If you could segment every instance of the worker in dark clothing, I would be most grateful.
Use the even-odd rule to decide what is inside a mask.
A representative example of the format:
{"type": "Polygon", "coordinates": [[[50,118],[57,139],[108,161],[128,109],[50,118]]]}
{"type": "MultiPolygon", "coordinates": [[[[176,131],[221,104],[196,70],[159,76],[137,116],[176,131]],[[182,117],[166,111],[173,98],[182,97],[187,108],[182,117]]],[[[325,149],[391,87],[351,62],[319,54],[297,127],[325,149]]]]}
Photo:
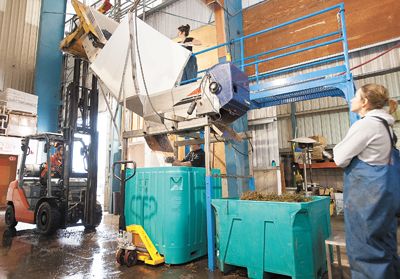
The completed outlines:
{"type": "MultiPolygon", "coordinates": [[[[190,51],[193,52],[193,46],[197,46],[202,45],[200,41],[192,37],[189,37],[190,27],[188,24],[187,25],[183,25],[179,27],[178,28],[178,35],[181,40],[177,42],[190,51]]],[[[192,55],[189,59],[184,69],[184,70],[181,81],[182,82],[196,78],[198,69],[196,57],[192,55]]]]}
{"type": "Polygon", "coordinates": [[[182,161],[176,160],[171,164],[174,166],[184,166],[201,167],[205,167],[205,154],[200,145],[196,144],[191,146],[191,151],[187,155],[182,161]]]}

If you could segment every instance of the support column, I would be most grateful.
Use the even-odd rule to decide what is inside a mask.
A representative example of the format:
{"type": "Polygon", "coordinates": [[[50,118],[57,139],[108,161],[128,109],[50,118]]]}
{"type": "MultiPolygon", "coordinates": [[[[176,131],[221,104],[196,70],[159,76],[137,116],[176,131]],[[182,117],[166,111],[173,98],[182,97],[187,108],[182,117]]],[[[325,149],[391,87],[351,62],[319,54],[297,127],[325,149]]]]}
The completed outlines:
{"type": "MultiPolygon", "coordinates": [[[[211,5],[215,12],[217,35],[217,43],[221,44],[243,35],[242,12],[242,5],[241,0],[230,0],[226,1],[222,0],[216,1],[208,0],[204,0],[206,4],[211,5]]],[[[226,168],[228,179],[228,197],[238,197],[242,191],[248,187],[248,180],[244,179],[236,179],[235,176],[249,176],[249,170],[248,141],[244,140],[241,142],[231,142],[225,143],[225,154],[226,168]]],[[[207,220],[208,256],[208,267],[210,271],[214,271],[215,267],[214,234],[215,227],[211,205],[212,189],[212,180],[210,166],[210,127],[206,125],[204,137],[205,141],[204,147],[206,159],[206,198],[207,220]]],[[[236,132],[248,131],[247,115],[246,115],[234,122],[231,126],[236,132]]],[[[240,58],[240,48],[237,50],[233,45],[227,48],[232,61],[240,58]]],[[[227,49],[221,47],[218,51],[219,62],[226,62],[226,53],[227,49]]],[[[250,183],[254,190],[254,180],[251,180],[250,183]]]]}
{"type": "Polygon", "coordinates": [[[296,103],[292,103],[290,104],[291,108],[291,112],[290,114],[291,122],[292,134],[292,138],[296,138],[297,136],[296,132],[297,128],[296,110],[296,103]]]}
{"type": "MultiPolygon", "coordinates": [[[[290,115],[291,123],[291,127],[292,133],[291,138],[293,139],[298,137],[297,132],[297,127],[296,108],[296,103],[292,103],[290,104],[291,108],[290,115]]],[[[296,187],[296,179],[294,163],[294,159],[293,157],[293,162],[289,163],[291,164],[291,177],[292,185],[289,186],[293,187],[296,187]]],[[[291,148],[293,144],[294,143],[291,143],[291,148]]]]}
{"type": "MultiPolygon", "coordinates": [[[[216,28],[217,44],[222,44],[226,42],[227,36],[226,38],[225,27],[225,12],[223,7],[224,3],[224,0],[219,0],[218,3],[214,0],[205,0],[205,2],[208,6],[214,10],[215,20],[216,24],[216,28]]],[[[221,48],[218,48],[218,57],[220,62],[225,62],[227,53],[227,51],[225,47],[221,48]]]]}
{"type": "MultiPolygon", "coordinates": [[[[89,148],[89,160],[90,164],[88,174],[89,177],[88,182],[88,191],[86,197],[87,216],[84,216],[87,218],[86,223],[92,226],[96,225],[96,221],[97,189],[97,183],[98,161],[98,133],[97,129],[98,109],[98,100],[97,77],[93,75],[90,96],[90,122],[89,122],[91,142],[89,148]]],[[[86,108],[87,102],[85,106],[86,108]]]]}
{"type": "MultiPolygon", "coordinates": [[[[234,142],[234,141],[225,143],[225,147],[228,181],[228,197],[239,197],[243,191],[247,191],[249,188],[249,179],[238,179],[233,176],[249,176],[249,167],[248,144],[247,140],[243,140],[242,142],[234,142]]],[[[230,1],[225,1],[223,10],[224,12],[224,28],[226,36],[226,41],[232,41],[232,40],[243,36],[242,4],[242,0],[228,0],[230,1]]],[[[248,129],[248,125],[247,114],[234,122],[231,126],[236,132],[246,132],[248,129]]],[[[242,56],[240,43],[235,43],[237,44],[230,45],[228,50],[233,61],[239,60],[242,56]]],[[[250,181],[250,186],[254,189],[254,181],[250,181]]]]}
{"type": "MultiPolygon", "coordinates": [[[[256,189],[255,184],[254,173],[253,158],[253,154],[254,150],[251,149],[249,145],[248,147],[248,151],[249,157],[248,155],[249,165],[249,176],[250,174],[248,189],[249,187],[249,191],[255,191],[256,189]]],[[[249,138],[248,140],[250,140],[249,138]]]]}
{"type": "Polygon", "coordinates": [[[36,65],[34,85],[34,91],[38,97],[38,132],[58,132],[58,119],[60,104],[60,95],[62,75],[62,54],[59,49],[59,45],[64,36],[64,32],[66,5],[66,0],[42,0],[39,31],[38,44],[36,58],[36,65]]]}
{"type": "Polygon", "coordinates": [[[215,271],[215,253],[214,249],[215,245],[214,238],[214,225],[215,227],[213,216],[212,208],[211,204],[212,194],[212,186],[213,188],[212,181],[210,159],[210,128],[208,125],[204,127],[204,142],[205,160],[206,182],[206,206],[207,228],[207,236],[208,258],[208,267],[210,271],[215,271]]]}
{"type": "MultiPolygon", "coordinates": [[[[248,142],[245,140],[241,142],[234,142],[234,141],[225,143],[225,149],[226,167],[228,186],[228,197],[237,197],[244,191],[249,190],[249,184],[254,190],[254,180],[242,179],[235,178],[235,176],[249,176],[248,142]]],[[[231,0],[227,1],[221,0],[217,1],[209,0],[202,0],[208,5],[214,9],[215,15],[217,34],[217,43],[221,44],[243,36],[242,9],[242,4],[241,0],[231,0]]],[[[219,62],[225,62],[227,55],[233,61],[237,60],[241,58],[243,48],[240,47],[240,43],[236,43],[224,48],[219,48],[218,51],[219,62]]],[[[247,115],[246,115],[234,122],[231,126],[236,132],[243,132],[248,130],[247,119],[247,115]]]]}
{"type": "Polygon", "coordinates": [[[349,114],[350,126],[354,124],[356,121],[360,119],[360,117],[358,114],[351,111],[351,100],[354,98],[355,94],[355,88],[353,84],[348,84],[348,87],[346,97],[349,108],[349,114]]]}

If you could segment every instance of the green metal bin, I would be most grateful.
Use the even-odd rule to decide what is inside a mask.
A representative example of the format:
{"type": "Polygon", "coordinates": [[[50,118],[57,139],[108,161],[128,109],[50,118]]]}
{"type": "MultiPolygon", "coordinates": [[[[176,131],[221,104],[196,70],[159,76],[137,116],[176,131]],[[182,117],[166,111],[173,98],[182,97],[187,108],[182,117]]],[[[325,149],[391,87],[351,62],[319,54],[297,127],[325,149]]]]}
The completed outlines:
{"type": "Polygon", "coordinates": [[[326,262],[324,242],[330,235],[330,216],[329,211],[330,197],[313,197],[312,201],[303,203],[254,201],[231,199],[213,199],[212,204],[215,210],[216,222],[216,234],[218,265],[221,271],[226,272],[230,265],[243,267],[247,268],[249,278],[262,279],[265,272],[290,276],[294,279],[306,279],[321,278],[326,270],[326,262]]]}
{"type": "MultiPolygon", "coordinates": [[[[205,178],[205,169],[193,167],[177,167],[137,168],[136,175],[127,182],[125,193],[125,209],[126,225],[138,224],[142,225],[160,254],[164,255],[166,264],[184,264],[207,254],[206,209],[205,178]]],[[[222,194],[221,177],[213,177],[213,198],[220,198],[222,194]]],[[[221,171],[214,169],[211,174],[219,175],[221,171]]],[[[126,176],[132,175],[132,170],[128,168],[126,176]]]]}

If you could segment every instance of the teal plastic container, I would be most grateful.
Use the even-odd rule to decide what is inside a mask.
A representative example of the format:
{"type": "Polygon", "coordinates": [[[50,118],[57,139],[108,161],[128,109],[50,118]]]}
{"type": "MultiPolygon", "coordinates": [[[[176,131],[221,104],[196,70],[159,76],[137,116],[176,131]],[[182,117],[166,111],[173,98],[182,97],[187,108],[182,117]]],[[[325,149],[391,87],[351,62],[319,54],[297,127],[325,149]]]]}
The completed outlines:
{"type": "Polygon", "coordinates": [[[211,201],[215,210],[216,222],[216,235],[218,264],[221,271],[226,272],[230,265],[239,266],[247,268],[249,278],[263,279],[264,272],[285,275],[297,279],[304,279],[321,278],[326,270],[326,262],[324,241],[330,236],[330,230],[329,197],[314,197],[313,201],[305,203],[274,202],[252,201],[232,199],[215,199],[211,201]]]}
{"type": "MultiPolygon", "coordinates": [[[[205,169],[193,167],[159,167],[155,168],[138,168],[135,176],[127,182],[125,193],[125,209],[126,225],[138,224],[142,225],[160,254],[164,255],[166,264],[184,264],[207,254],[206,209],[205,176],[205,169]]],[[[222,194],[221,178],[213,177],[213,198],[220,198],[222,194]]],[[[127,178],[132,174],[132,170],[128,169],[126,174],[127,178]]],[[[220,174],[220,170],[212,170],[212,174],[220,174]]]]}

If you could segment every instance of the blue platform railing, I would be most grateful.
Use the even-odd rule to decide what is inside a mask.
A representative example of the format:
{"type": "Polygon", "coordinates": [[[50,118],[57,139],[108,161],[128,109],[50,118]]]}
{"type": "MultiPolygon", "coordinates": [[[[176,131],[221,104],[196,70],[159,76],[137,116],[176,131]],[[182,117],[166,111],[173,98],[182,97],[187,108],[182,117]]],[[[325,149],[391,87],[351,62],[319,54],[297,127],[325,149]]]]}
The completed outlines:
{"type": "MultiPolygon", "coordinates": [[[[198,56],[216,49],[238,44],[240,48],[240,58],[231,62],[244,71],[249,71],[253,68],[254,74],[249,76],[251,95],[251,108],[254,109],[325,97],[344,97],[348,103],[354,95],[354,85],[352,75],[350,71],[346,26],[344,12],[344,4],[342,3],[330,7],[272,27],[206,49],[192,54],[198,56]],[[338,11],[335,14],[338,24],[337,30],[318,35],[304,40],[253,55],[245,57],[245,42],[249,39],[264,35],[270,32],[319,16],[332,16],[332,11],[338,11]],[[332,57],[307,62],[297,65],[266,72],[260,72],[260,66],[275,60],[322,48],[335,44],[342,44],[342,52],[332,57]],[[295,72],[311,68],[312,72],[305,74],[297,74],[295,72]],[[294,73],[292,77],[279,78],[279,76],[294,73]],[[315,67],[324,68],[316,71],[315,67]],[[331,63],[325,67],[319,67],[331,63]],[[271,77],[276,79],[270,81],[271,77]]],[[[198,77],[184,82],[189,83],[198,80],[209,69],[205,69],[198,72],[198,77]]],[[[357,119],[356,115],[350,112],[350,122],[352,123],[357,119]]]]}

